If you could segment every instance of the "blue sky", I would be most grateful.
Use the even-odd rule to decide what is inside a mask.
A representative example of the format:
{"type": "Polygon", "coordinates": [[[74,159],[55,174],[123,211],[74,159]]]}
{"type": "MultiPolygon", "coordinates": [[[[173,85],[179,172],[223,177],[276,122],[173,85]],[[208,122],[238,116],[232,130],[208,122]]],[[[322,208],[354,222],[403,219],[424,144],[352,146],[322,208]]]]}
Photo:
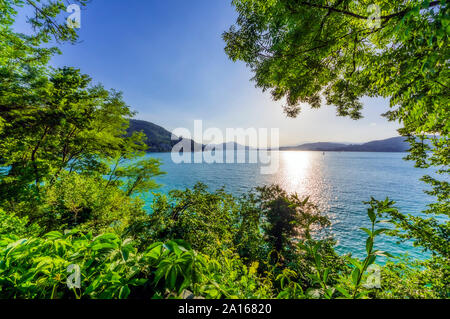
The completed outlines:
{"type": "MultiPolygon", "coordinates": [[[[321,110],[311,110],[306,105],[298,118],[289,120],[282,112],[282,102],[273,102],[269,93],[263,93],[250,81],[252,74],[243,62],[233,63],[226,56],[221,35],[235,21],[236,15],[229,0],[195,0],[191,1],[169,0],[93,0],[81,13],[80,43],[62,46],[63,55],[52,58],[53,66],[75,66],[91,76],[95,82],[103,83],[106,88],[113,88],[123,92],[126,102],[138,113],[136,118],[151,121],[170,130],[180,127],[192,128],[194,119],[202,119],[205,127],[232,128],[280,128],[281,145],[287,145],[317,141],[360,142],[397,136],[398,124],[388,122],[379,115],[388,109],[388,101],[381,99],[364,99],[365,108],[364,119],[357,121],[336,116],[334,107],[324,105],[321,110]]],[[[24,28],[23,23],[18,23],[17,29],[24,28]]]]}

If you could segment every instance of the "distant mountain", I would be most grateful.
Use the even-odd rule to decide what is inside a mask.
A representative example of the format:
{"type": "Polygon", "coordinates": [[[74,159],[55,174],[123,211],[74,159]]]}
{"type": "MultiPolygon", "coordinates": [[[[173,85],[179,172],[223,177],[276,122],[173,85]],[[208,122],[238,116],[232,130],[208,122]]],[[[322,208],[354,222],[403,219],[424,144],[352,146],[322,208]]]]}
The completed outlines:
{"type": "Polygon", "coordinates": [[[405,137],[400,136],[382,140],[371,141],[367,143],[361,144],[354,144],[332,143],[323,142],[303,144],[301,145],[290,147],[280,147],[280,150],[319,151],[332,151],[355,152],[406,152],[410,148],[409,144],[405,141],[405,137]]]}
{"type": "MultiPolygon", "coordinates": [[[[182,140],[180,136],[176,138],[178,139],[172,140],[172,133],[168,131],[162,127],[150,122],[139,120],[135,120],[130,120],[130,125],[127,131],[127,135],[130,136],[134,132],[142,132],[147,136],[146,143],[148,146],[147,152],[171,152],[174,145],[178,143],[182,140]]],[[[194,149],[194,145],[198,147],[200,145],[189,139],[185,139],[187,143],[191,142],[191,149],[194,149]]]]}
{"type": "MultiPolygon", "coordinates": [[[[302,144],[297,146],[280,147],[280,150],[311,151],[321,151],[364,152],[406,152],[409,148],[409,144],[405,141],[405,137],[395,137],[387,139],[372,141],[362,144],[351,144],[339,143],[323,142],[302,144]]],[[[150,122],[139,120],[130,120],[130,126],[128,130],[128,136],[135,132],[143,132],[147,137],[148,152],[171,152],[173,146],[181,141],[180,137],[174,141],[171,138],[173,134],[162,127],[150,122]]],[[[223,150],[228,146],[234,147],[234,149],[241,150],[250,148],[239,144],[235,142],[226,143],[216,145],[223,145],[223,150]]],[[[205,146],[197,143],[190,139],[186,139],[187,143],[191,142],[191,149],[194,149],[194,145],[198,149],[205,150],[205,146]]],[[[206,149],[212,149],[214,146],[209,145],[206,149]]]]}
{"type": "Polygon", "coordinates": [[[401,136],[399,137],[389,138],[389,139],[373,141],[359,145],[350,145],[344,148],[345,151],[350,151],[373,152],[404,152],[408,151],[410,147],[409,143],[405,142],[406,138],[401,136]]]}
{"type": "Polygon", "coordinates": [[[296,146],[282,147],[280,147],[280,150],[290,150],[309,151],[321,151],[328,150],[326,151],[334,150],[348,146],[347,144],[340,143],[322,142],[319,142],[315,143],[309,143],[296,146]]]}

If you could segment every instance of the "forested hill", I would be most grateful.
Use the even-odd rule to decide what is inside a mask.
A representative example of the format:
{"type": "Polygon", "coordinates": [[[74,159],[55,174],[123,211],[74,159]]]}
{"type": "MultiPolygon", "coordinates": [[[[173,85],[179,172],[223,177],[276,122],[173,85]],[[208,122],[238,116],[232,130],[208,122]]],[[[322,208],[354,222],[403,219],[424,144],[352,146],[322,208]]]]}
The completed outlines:
{"type": "Polygon", "coordinates": [[[400,136],[382,140],[371,141],[363,144],[354,144],[332,143],[328,143],[324,142],[303,144],[301,145],[289,147],[281,147],[280,150],[290,150],[313,151],[342,151],[346,152],[350,151],[357,152],[406,152],[409,148],[409,144],[405,141],[405,137],[400,136]]]}
{"type": "Polygon", "coordinates": [[[383,140],[372,141],[361,145],[350,145],[344,148],[345,151],[351,151],[374,152],[405,152],[409,150],[410,146],[405,140],[407,138],[399,136],[401,137],[396,137],[383,140]]]}
{"type": "Polygon", "coordinates": [[[148,146],[148,151],[155,152],[170,152],[173,145],[178,141],[172,141],[171,138],[172,134],[164,128],[153,123],[140,120],[136,120],[132,119],[134,120],[130,120],[130,125],[128,129],[128,134],[130,135],[134,132],[143,132],[147,137],[146,142],[148,146]]]}
{"type": "MultiPolygon", "coordinates": [[[[130,125],[128,129],[128,135],[130,135],[134,132],[143,132],[147,137],[146,142],[148,146],[148,152],[171,152],[173,146],[177,144],[180,140],[180,138],[172,140],[172,133],[168,131],[162,127],[150,122],[140,120],[130,119],[130,125]]],[[[191,140],[191,148],[194,149],[195,142],[191,140]]]]}

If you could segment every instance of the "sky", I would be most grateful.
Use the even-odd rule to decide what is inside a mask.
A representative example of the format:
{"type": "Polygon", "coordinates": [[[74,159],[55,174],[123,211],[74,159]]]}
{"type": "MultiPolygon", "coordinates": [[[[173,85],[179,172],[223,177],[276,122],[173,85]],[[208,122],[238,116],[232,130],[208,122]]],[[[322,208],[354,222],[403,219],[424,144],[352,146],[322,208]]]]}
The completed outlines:
{"type": "MultiPolygon", "coordinates": [[[[311,110],[308,106],[303,106],[301,114],[295,119],[287,118],[282,109],[283,101],[273,101],[269,92],[264,93],[251,81],[252,73],[243,62],[231,62],[224,51],[224,43],[220,36],[235,22],[236,14],[229,0],[164,0],[93,0],[81,13],[80,40],[75,45],[65,44],[61,46],[63,54],[54,57],[50,63],[54,66],[72,66],[91,76],[95,82],[123,92],[124,98],[128,105],[137,112],[136,118],[153,122],[169,130],[181,127],[192,130],[195,120],[203,120],[203,128],[216,127],[225,132],[225,128],[280,128],[280,145],[294,145],[309,142],[336,142],[359,143],[396,136],[399,124],[389,122],[379,115],[388,110],[388,101],[380,98],[374,99],[364,98],[364,118],[358,121],[336,116],[335,107],[325,105],[320,109],[311,110]]],[[[25,28],[23,21],[19,21],[17,27],[19,31],[25,28]]]]}

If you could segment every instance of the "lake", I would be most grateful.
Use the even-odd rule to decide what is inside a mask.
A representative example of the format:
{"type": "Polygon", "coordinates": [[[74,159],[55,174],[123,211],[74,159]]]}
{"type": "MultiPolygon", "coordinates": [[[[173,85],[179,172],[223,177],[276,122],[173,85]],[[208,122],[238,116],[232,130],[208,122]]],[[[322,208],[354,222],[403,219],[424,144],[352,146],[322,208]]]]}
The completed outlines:
{"type": "MultiPolygon", "coordinates": [[[[401,160],[407,153],[323,152],[279,151],[279,169],[273,174],[265,175],[260,172],[261,164],[225,164],[221,163],[207,164],[183,163],[178,165],[172,161],[171,153],[152,153],[147,155],[163,160],[162,168],[167,174],[157,180],[163,185],[157,192],[167,192],[172,189],[184,189],[192,186],[198,182],[203,182],[213,190],[224,186],[227,191],[237,196],[259,186],[276,183],[280,185],[288,192],[296,192],[303,196],[309,196],[330,219],[332,223],[332,232],[338,242],[337,250],[342,253],[350,252],[361,257],[365,250],[365,233],[358,228],[370,225],[363,201],[368,201],[372,195],[377,199],[389,198],[396,201],[396,206],[403,213],[420,213],[434,199],[423,192],[429,186],[419,180],[424,174],[432,174],[429,170],[414,168],[413,162],[401,160]]],[[[375,247],[393,254],[402,254],[407,253],[411,256],[419,258],[425,256],[421,251],[408,244],[397,244],[394,238],[383,236],[376,242],[375,247]]],[[[152,194],[146,194],[147,205],[151,202],[152,194]]]]}

